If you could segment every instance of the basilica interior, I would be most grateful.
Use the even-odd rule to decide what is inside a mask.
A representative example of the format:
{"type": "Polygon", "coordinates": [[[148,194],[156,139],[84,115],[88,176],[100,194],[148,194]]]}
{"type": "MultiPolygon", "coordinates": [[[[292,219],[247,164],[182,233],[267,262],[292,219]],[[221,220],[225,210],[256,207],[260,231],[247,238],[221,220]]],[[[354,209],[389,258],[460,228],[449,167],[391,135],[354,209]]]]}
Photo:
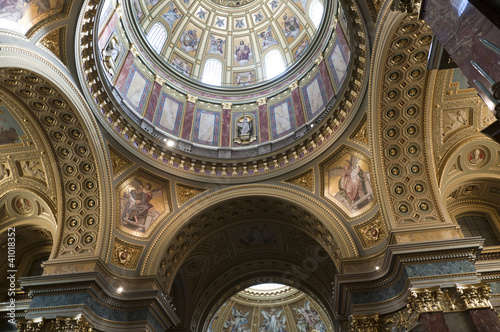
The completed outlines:
{"type": "Polygon", "coordinates": [[[296,332],[500,331],[500,30],[498,1],[448,0],[0,0],[0,331],[296,332]]]}

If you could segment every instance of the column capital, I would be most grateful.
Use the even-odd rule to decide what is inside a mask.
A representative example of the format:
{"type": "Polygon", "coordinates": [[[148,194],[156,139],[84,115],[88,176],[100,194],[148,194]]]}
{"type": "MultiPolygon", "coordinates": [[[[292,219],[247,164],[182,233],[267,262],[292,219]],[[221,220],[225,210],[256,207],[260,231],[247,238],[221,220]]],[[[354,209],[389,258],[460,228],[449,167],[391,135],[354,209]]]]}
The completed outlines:
{"type": "Polygon", "coordinates": [[[231,109],[232,107],[233,103],[229,102],[222,102],[222,109],[231,109]]]}
{"type": "Polygon", "coordinates": [[[407,299],[409,308],[418,313],[427,312],[435,312],[443,310],[440,303],[440,300],[443,294],[439,285],[434,287],[424,288],[410,288],[408,297],[407,299]]]}
{"type": "Polygon", "coordinates": [[[267,98],[264,97],[264,98],[257,99],[257,103],[259,106],[267,104],[267,98]]]}
{"type": "Polygon", "coordinates": [[[196,96],[192,96],[194,95],[187,94],[187,99],[189,102],[196,103],[198,99],[198,97],[196,96]]]}
{"type": "Polygon", "coordinates": [[[489,299],[491,291],[490,285],[486,283],[479,283],[475,284],[471,284],[467,285],[457,284],[456,289],[460,296],[464,302],[467,309],[492,308],[492,306],[489,299]]]}

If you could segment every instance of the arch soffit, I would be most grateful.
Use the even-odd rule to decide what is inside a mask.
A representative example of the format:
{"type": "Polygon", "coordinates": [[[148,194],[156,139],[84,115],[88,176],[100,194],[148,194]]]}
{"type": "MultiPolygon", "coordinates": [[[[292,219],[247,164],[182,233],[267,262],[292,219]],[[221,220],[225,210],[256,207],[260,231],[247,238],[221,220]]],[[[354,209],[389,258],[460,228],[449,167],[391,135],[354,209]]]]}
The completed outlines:
{"type": "MultiPolygon", "coordinates": [[[[58,258],[62,258],[64,253],[81,254],[104,257],[110,239],[100,234],[110,234],[110,224],[98,221],[111,220],[111,210],[102,207],[111,204],[111,192],[97,189],[111,187],[111,172],[110,163],[106,154],[105,144],[98,129],[97,123],[83,97],[71,79],[54,64],[30,50],[15,46],[4,46],[0,58],[0,69],[6,70],[14,68],[19,68],[39,78],[46,85],[53,89],[64,102],[63,108],[66,112],[74,115],[78,126],[83,132],[83,140],[90,149],[89,155],[93,160],[92,177],[95,181],[93,188],[98,219],[94,219],[90,225],[82,222],[81,226],[84,230],[91,227],[95,237],[92,241],[93,246],[87,251],[75,251],[79,243],[85,243],[83,236],[77,236],[76,230],[66,229],[71,227],[69,219],[61,222],[59,233],[54,238],[54,246],[58,251],[58,258]],[[65,230],[75,234],[75,241],[71,244],[62,242],[65,230]]],[[[67,209],[62,201],[57,204],[61,212],[67,209]]],[[[53,145],[53,150],[57,149],[56,140],[52,137],[48,137],[53,145]]],[[[79,170],[79,166],[75,164],[74,168],[79,170]]],[[[36,115],[41,112],[31,111],[36,115]]],[[[59,175],[64,174],[60,168],[59,175]]],[[[26,105],[31,110],[31,105],[26,105]]],[[[88,235],[87,231],[82,233],[88,235]]],[[[65,236],[64,240],[69,237],[65,236]]]]}
{"type": "Polygon", "coordinates": [[[369,130],[372,142],[372,153],[375,172],[375,187],[381,200],[382,213],[391,226],[393,231],[398,228],[413,227],[419,222],[441,222],[447,218],[443,213],[443,207],[440,200],[434,193],[438,186],[435,172],[425,155],[431,149],[427,146],[424,119],[424,108],[429,86],[428,74],[426,70],[426,61],[432,34],[425,22],[418,20],[413,16],[391,11],[389,2],[382,7],[374,44],[374,53],[369,92],[369,130]]]}
{"type": "MultiPolygon", "coordinates": [[[[149,275],[160,273],[160,261],[168,258],[174,255],[174,248],[180,249],[175,238],[185,227],[187,231],[189,221],[202,211],[209,208],[215,204],[232,199],[246,197],[250,196],[276,198],[287,202],[294,203],[308,211],[313,217],[317,218],[332,236],[338,247],[340,254],[340,258],[357,257],[359,253],[355,243],[351,235],[347,229],[332,212],[327,207],[308,195],[292,189],[269,185],[245,185],[236,187],[225,189],[206,196],[199,200],[192,203],[177,213],[155,238],[150,241],[152,245],[146,255],[145,262],[141,269],[141,275],[149,275]]],[[[335,254],[330,251],[329,255],[333,257],[335,254]]],[[[169,288],[174,279],[168,282],[169,288]]],[[[185,259],[186,251],[181,255],[185,259]]],[[[181,262],[176,266],[181,266],[181,262]]]]}

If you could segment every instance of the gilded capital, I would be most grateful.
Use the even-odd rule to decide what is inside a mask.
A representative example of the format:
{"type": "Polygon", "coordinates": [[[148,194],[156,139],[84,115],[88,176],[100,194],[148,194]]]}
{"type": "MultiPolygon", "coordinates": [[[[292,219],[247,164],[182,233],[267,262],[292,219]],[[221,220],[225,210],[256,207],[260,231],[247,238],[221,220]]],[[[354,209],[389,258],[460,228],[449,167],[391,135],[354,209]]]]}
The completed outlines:
{"type": "Polygon", "coordinates": [[[187,94],[187,98],[188,102],[196,103],[198,99],[198,97],[196,96],[192,96],[194,95],[187,94]]]}
{"type": "Polygon", "coordinates": [[[135,56],[133,57],[137,57],[139,56],[139,52],[136,47],[134,43],[131,43],[129,48],[130,52],[135,56]]]}
{"type": "Polygon", "coordinates": [[[357,332],[361,331],[366,332],[377,332],[382,331],[381,321],[379,314],[374,314],[370,315],[351,315],[351,323],[349,332],[357,332]]]}
{"type": "Polygon", "coordinates": [[[440,288],[440,286],[434,286],[436,287],[424,288],[411,288],[407,299],[408,301],[408,307],[414,312],[420,313],[427,312],[432,312],[443,311],[440,302],[440,298],[442,297],[443,293],[440,288]]]}
{"type": "Polygon", "coordinates": [[[261,98],[257,100],[257,103],[259,106],[267,104],[267,98],[261,98]]]}
{"type": "Polygon", "coordinates": [[[289,90],[293,90],[297,88],[298,88],[299,84],[299,83],[300,82],[296,81],[292,83],[291,83],[289,87],[291,89],[289,90]]]}
{"type": "Polygon", "coordinates": [[[156,74],[155,77],[155,81],[161,85],[164,85],[166,81],[165,79],[160,76],[161,75],[156,74]]]}
{"type": "Polygon", "coordinates": [[[315,59],[315,63],[318,65],[322,62],[324,58],[323,53],[320,53],[318,57],[315,59]]]}
{"type": "Polygon", "coordinates": [[[231,109],[233,104],[229,102],[223,102],[222,105],[222,109],[231,109]]]}
{"type": "Polygon", "coordinates": [[[457,284],[456,289],[465,304],[467,309],[492,308],[492,306],[489,299],[491,291],[490,285],[486,283],[479,283],[475,284],[465,285],[457,284]]]}

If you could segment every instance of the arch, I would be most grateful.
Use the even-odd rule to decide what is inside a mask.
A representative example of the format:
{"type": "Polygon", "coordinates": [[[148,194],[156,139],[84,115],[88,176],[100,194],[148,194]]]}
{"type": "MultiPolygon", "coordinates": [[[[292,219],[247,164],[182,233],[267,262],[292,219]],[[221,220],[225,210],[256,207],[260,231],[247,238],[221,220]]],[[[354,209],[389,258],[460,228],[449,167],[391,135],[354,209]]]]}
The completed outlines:
{"type": "Polygon", "coordinates": [[[310,220],[306,225],[321,227],[326,237],[326,241],[336,248],[324,248],[332,259],[337,256],[337,268],[340,259],[359,256],[359,252],[351,234],[343,224],[330,209],[316,199],[297,190],[270,185],[243,185],[221,190],[210,195],[205,196],[180,210],[158,234],[155,238],[151,239],[152,243],[156,243],[145,256],[144,263],[141,269],[141,275],[164,275],[167,267],[166,261],[175,258],[177,264],[169,266],[173,271],[168,277],[164,276],[165,287],[169,289],[177,270],[182,263],[179,259],[185,256],[189,248],[181,249],[181,244],[177,238],[187,238],[187,234],[195,231],[190,221],[202,211],[211,207],[215,204],[221,204],[233,199],[255,196],[273,199],[279,199],[302,208],[310,220]]]}
{"type": "MultiPolygon", "coordinates": [[[[0,63],[0,69],[8,68],[14,74],[17,70],[21,69],[43,80],[45,84],[59,93],[61,98],[69,105],[68,110],[77,120],[83,131],[89,145],[90,153],[95,159],[94,175],[96,179],[95,188],[111,187],[111,167],[106,152],[105,145],[93,114],[86,101],[72,80],[67,77],[67,73],[42,56],[24,48],[16,46],[5,46],[3,50],[0,63]]],[[[63,222],[65,217],[66,204],[63,200],[64,195],[60,195],[56,203],[57,207],[57,213],[56,220],[61,221],[61,227],[57,227],[57,231],[54,236],[54,244],[53,255],[60,255],[61,244],[64,230],[67,225],[63,222]]],[[[109,233],[112,223],[100,222],[95,227],[97,238],[93,254],[105,259],[108,237],[99,235],[109,233]]],[[[96,214],[101,221],[111,220],[111,210],[101,208],[108,205],[111,200],[111,193],[103,190],[99,195],[99,201],[96,207],[96,214]]]]}
{"type": "Polygon", "coordinates": [[[166,40],[167,40],[167,31],[163,24],[157,22],[156,21],[148,32],[146,36],[147,41],[148,41],[153,49],[158,53],[160,53],[166,40]]]}
{"type": "Polygon", "coordinates": [[[221,61],[217,59],[213,58],[209,58],[205,60],[204,65],[202,77],[202,82],[207,84],[219,86],[222,84],[223,65],[221,61]]]}
{"type": "Polygon", "coordinates": [[[286,66],[284,61],[282,52],[278,48],[273,48],[265,53],[264,58],[264,70],[266,79],[271,79],[277,77],[286,70],[286,66]]]}

